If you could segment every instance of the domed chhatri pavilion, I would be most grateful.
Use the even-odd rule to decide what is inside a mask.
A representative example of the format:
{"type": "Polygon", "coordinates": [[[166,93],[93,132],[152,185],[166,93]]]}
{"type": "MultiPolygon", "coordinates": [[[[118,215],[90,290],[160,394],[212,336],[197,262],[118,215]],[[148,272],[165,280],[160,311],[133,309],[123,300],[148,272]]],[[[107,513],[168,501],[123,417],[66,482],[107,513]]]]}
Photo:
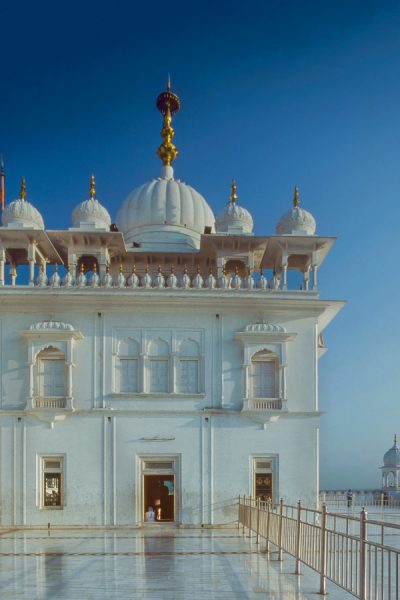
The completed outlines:
{"type": "Polygon", "coordinates": [[[90,180],[89,197],[73,209],[70,229],[46,230],[43,217],[27,198],[25,179],[18,199],[4,205],[4,169],[1,173],[3,217],[0,233],[1,366],[0,411],[0,526],[146,525],[148,519],[185,525],[232,523],[236,517],[235,499],[240,495],[313,504],[318,497],[319,445],[318,360],[325,351],[321,334],[344,303],[320,298],[317,274],[335,238],[317,235],[315,218],[301,206],[296,186],[292,208],[278,221],[275,234],[254,235],[252,214],[239,202],[236,183],[232,180],[230,198],[216,217],[203,195],[176,177],[172,165],[178,154],[171,121],[180,108],[180,101],[169,85],[156,99],[163,121],[158,155],[163,163],[160,176],[135,188],[121,204],[114,223],[105,205],[97,198],[94,177],[90,180]]]}
{"type": "Polygon", "coordinates": [[[390,495],[400,499],[400,449],[397,443],[397,437],[395,433],[393,446],[384,454],[383,461],[383,466],[381,467],[382,473],[382,489],[390,495]]]}

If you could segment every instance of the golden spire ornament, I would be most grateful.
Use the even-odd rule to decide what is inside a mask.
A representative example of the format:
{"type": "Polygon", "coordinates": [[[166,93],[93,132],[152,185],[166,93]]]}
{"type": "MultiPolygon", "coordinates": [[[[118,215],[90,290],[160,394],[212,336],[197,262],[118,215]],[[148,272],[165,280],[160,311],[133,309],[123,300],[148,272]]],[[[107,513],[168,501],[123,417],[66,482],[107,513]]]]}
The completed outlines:
{"type": "Polygon", "coordinates": [[[157,151],[157,154],[162,161],[164,166],[171,166],[173,162],[178,155],[178,151],[172,140],[175,134],[174,130],[171,125],[173,116],[180,110],[180,100],[176,93],[171,91],[171,83],[170,78],[168,75],[167,90],[158,95],[156,103],[158,109],[162,115],[164,120],[161,135],[163,142],[159,147],[157,151]]]}
{"type": "Polygon", "coordinates": [[[232,179],[231,184],[231,185],[230,204],[235,205],[238,198],[237,192],[237,188],[236,184],[235,179],[232,179]]]}
{"type": "Polygon", "coordinates": [[[90,184],[89,193],[90,199],[94,199],[95,197],[96,190],[95,189],[95,177],[92,173],[90,180],[90,184]]]}
{"type": "Polygon", "coordinates": [[[299,197],[299,189],[297,185],[296,184],[294,190],[293,205],[294,207],[298,207],[300,202],[299,197]]]}
{"type": "Polygon", "coordinates": [[[24,177],[22,177],[21,181],[19,198],[24,201],[26,198],[26,182],[24,177]]]}

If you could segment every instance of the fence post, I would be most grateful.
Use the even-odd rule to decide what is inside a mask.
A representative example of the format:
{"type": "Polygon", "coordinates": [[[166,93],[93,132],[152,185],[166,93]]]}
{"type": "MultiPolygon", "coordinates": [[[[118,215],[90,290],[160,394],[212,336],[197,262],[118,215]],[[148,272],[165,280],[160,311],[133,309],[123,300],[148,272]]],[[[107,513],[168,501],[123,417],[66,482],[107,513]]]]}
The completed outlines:
{"type": "Polygon", "coordinates": [[[238,529],[240,529],[240,525],[241,511],[241,503],[240,505],[241,499],[240,495],[239,493],[238,502],[238,529]]]}
{"type": "Polygon", "coordinates": [[[245,534],[245,530],[246,514],[246,497],[244,494],[243,499],[243,527],[242,532],[243,536],[245,534]]]}
{"type": "Polygon", "coordinates": [[[279,520],[278,541],[278,561],[282,561],[283,559],[282,546],[282,536],[283,516],[283,498],[281,498],[280,501],[280,513],[279,520]]]}
{"type": "Polygon", "coordinates": [[[250,495],[249,500],[249,523],[248,527],[249,529],[249,533],[248,537],[251,538],[252,536],[252,498],[250,495]]]}
{"type": "Polygon", "coordinates": [[[267,503],[267,516],[266,535],[266,547],[265,551],[268,555],[269,551],[269,536],[270,520],[271,500],[272,499],[268,498],[267,503]]]}
{"type": "Polygon", "coordinates": [[[257,528],[256,543],[258,546],[259,542],[259,534],[260,516],[260,500],[259,496],[256,500],[257,504],[257,528]]]}
{"type": "Polygon", "coordinates": [[[366,551],[367,529],[367,512],[364,507],[360,514],[360,569],[359,592],[359,596],[360,600],[365,600],[366,596],[366,551]]]}
{"type": "Polygon", "coordinates": [[[301,574],[300,567],[300,550],[301,528],[301,502],[299,499],[297,506],[297,512],[296,535],[296,547],[295,551],[296,561],[295,573],[296,575],[300,575],[301,574]]]}
{"type": "Polygon", "coordinates": [[[327,539],[326,528],[326,506],[324,503],[322,506],[321,520],[320,543],[320,589],[319,593],[322,595],[326,595],[326,562],[326,543],[327,539]]]}

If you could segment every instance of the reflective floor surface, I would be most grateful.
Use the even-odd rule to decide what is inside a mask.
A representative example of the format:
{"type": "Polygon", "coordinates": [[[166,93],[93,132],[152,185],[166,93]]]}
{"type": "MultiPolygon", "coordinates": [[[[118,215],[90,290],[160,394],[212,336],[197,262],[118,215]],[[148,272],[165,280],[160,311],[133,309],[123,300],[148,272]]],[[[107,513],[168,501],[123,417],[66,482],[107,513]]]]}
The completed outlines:
{"type": "MultiPolygon", "coordinates": [[[[264,545],[257,546],[254,538],[244,537],[237,529],[225,530],[209,530],[161,529],[157,525],[135,530],[69,530],[0,532],[0,599],[57,600],[98,600],[105,599],[188,600],[252,599],[293,600],[318,599],[319,576],[308,569],[300,576],[295,576],[293,560],[287,556],[282,563],[277,561],[274,553],[268,558],[264,551],[264,545]]],[[[328,584],[329,600],[348,600],[352,597],[333,585],[328,584]]]]}

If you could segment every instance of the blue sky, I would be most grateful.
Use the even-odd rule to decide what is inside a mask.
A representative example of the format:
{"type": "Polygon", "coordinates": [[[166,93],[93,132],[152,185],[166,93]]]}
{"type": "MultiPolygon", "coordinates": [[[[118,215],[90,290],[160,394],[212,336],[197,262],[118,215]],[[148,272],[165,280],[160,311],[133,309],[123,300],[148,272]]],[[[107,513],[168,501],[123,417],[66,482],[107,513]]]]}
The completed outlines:
{"type": "Polygon", "coordinates": [[[182,110],[173,122],[180,155],[175,164],[175,174],[198,189],[217,213],[228,199],[230,178],[237,178],[239,201],[253,213],[256,234],[273,234],[276,221],[290,205],[294,183],[299,184],[302,204],[316,216],[320,235],[338,235],[338,241],[320,272],[319,283],[323,298],[346,299],[349,303],[325,333],[329,353],[320,361],[321,407],[325,411],[321,431],[321,486],[326,487],[370,487],[379,485],[379,465],[396,429],[400,434],[399,302],[400,283],[397,268],[400,191],[400,3],[385,1],[238,1],[147,3],[131,1],[9,2],[2,1],[1,12],[0,150],[6,161],[8,201],[17,196],[21,175],[27,178],[28,197],[43,214],[47,228],[68,228],[73,207],[87,196],[89,174],[96,174],[97,195],[113,215],[131,188],[159,174],[160,164],[156,154],[161,124],[154,102],[170,71],[174,88],[181,96],[182,110]]]}

